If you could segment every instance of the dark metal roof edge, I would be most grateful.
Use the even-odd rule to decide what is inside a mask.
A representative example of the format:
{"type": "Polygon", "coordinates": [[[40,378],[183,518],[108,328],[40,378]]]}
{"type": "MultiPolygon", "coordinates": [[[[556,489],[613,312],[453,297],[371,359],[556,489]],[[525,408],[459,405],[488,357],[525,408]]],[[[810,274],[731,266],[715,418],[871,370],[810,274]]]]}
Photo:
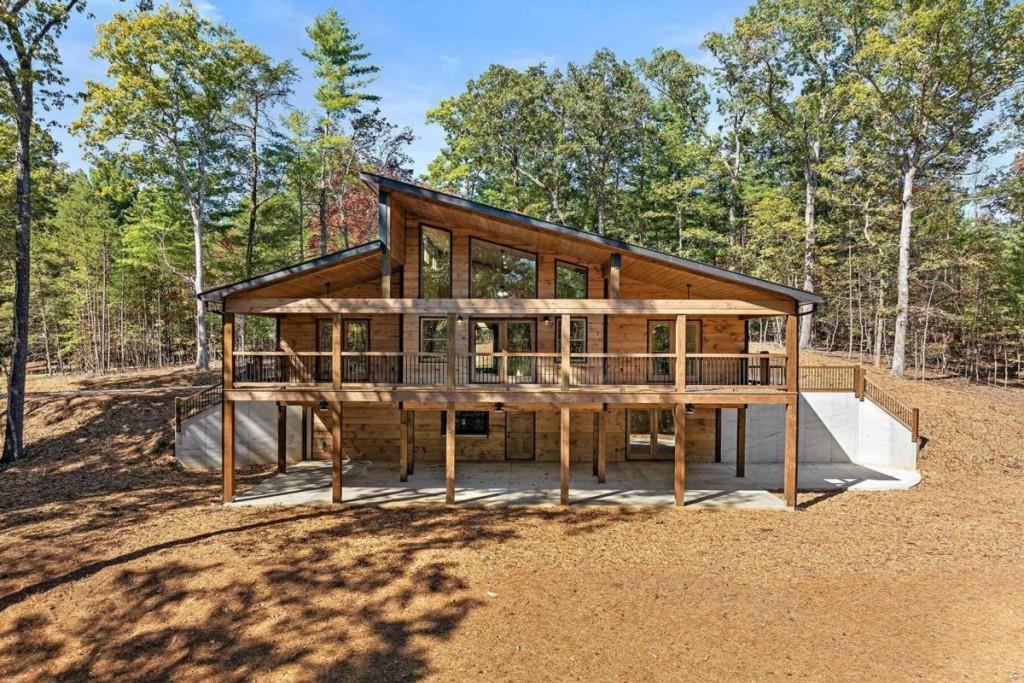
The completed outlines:
{"type": "Polygon", "coordinates": [[[197,297],[203,302],[222,301],[226,296],[275,282],[291,276],[310,272],[354,258],[370,254],[378,251],[383,253],[384,245],[379,239],[360,245],[288,266],[259,276],[209,289],[199,293],[197,297]]]}
{"type": "Polygon", "coordinates": [[[360,177],[374,192],[382,187],[491,216],[577,239],[582,239],[598,244],[660,261],[678,267],[686,268],[712,277],[725,279],[789,296],[802,303],[822,303],[826,300],[820,295],[723,268],[680,257],[623,241],[532,217],[412,184],[361,171],[360,177]]]}

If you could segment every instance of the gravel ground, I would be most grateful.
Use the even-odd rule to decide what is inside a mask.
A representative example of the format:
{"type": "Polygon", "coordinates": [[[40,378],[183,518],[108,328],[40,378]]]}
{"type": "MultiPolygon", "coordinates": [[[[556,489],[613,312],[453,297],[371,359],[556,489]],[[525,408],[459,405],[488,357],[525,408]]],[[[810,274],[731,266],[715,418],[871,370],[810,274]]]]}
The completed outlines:
{"type": "MultiPolygon", "coordinates": [[[[967,680],[1024,680],[1024,531],[1024,390],[979,387],[956,381],[878,381],[923,411],[922,485],[902,492],[802,496],[796,513],[643,509],[448,509],[443,507],[230,509],[217,505],[219,476],[178,472],[172,461],[172,395],[121,394],[29,398],[29,458],[0,472],[0,678],[7,680],[665,680],[696,679],[967,680]]],[[[107,388],[202,383],[163,372],[94,379],[107,388]]],[[[266,473],[243,475],[239,487],[249,486],[266,473]]]]}

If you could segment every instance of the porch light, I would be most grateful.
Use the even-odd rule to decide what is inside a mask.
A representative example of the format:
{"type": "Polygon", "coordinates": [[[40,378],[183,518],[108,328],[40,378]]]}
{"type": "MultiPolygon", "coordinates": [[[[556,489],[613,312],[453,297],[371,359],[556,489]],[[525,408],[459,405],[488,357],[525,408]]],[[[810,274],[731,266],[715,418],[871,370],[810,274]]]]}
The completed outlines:
{"type": "Polygon", "coordinates": [[[685,404],[685,412],[688,414],[693,414],[695,411],[694,405],[692,404],[685,404]]]}
{"type": "Polygon", "coordinates": [[[545,315],[543,318],[543,324],[550,327],[552,323],[552,320],[550,316],[545,315]]]}
{"type": "Polygon", "coordinates": [[[462,315],[458,315],[456,319],[456,325],[460,328],[464,326],[465,322],[465,320],[462,315]]]}
{"type": "Polygon", "coordinates": [[[495,404],[494,411],[496,413],[503,413],[504,411],[504,407],[502,402],[499,402],[495,404]]]}
{"type": "Polygon", "coordinates": [[[320,401],[318,407],[320,412],[326,412],[328,409],[328,403],[325,401],[320,401]]]}

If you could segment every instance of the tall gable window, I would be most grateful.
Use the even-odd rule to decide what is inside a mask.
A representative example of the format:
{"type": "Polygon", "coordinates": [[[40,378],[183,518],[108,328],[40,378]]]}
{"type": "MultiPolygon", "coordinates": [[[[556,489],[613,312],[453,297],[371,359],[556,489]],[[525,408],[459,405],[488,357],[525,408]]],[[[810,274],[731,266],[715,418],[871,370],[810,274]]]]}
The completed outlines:
{"type": "Polygon", "coordinates": [[[587,287],[588,283],[586,267],[558,261],[555,266],[555,297],[561,299],[587,299],[587,287]]]}
{"type": "Polygon", "coordinates": [[[420,255],[420,298],[450,298],[452,294],[452,266],[451,233],[446,230],[422,225],[421,230],[420,255]]]}
{"type": "Polygon", "coordinates": [[[537,298],[537,256],[527,252],[477,239],[471,239],[470,261],[470,297],[475,298],[497,299],[516,298],[537,298]]]}

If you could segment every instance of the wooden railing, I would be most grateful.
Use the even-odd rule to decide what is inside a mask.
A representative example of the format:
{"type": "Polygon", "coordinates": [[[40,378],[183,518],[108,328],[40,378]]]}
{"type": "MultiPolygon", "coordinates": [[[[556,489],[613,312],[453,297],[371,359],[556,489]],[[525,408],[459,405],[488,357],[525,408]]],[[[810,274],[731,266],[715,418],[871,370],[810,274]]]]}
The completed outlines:
{"type": "Polygon", "coordinates": [[[221,403],[223,396],[223,386],[219,383],[187,397],[176,397],[175,402],[175,430],[179,432],[184,421],[208,409],[221,403]]]}
{"type": "Polygon", "coordinates": [[[801,366],[799,386],[801,391],[848,391],[860,394],[859,382],[861,375],[859,366],[845,366],[801,366]]]}
{"type": "MultiPolygon", "coordinates": [[[[676,355],[669,353],[588,353],[568,354],[568,371],[563,372],[564,355],[550,352],[508,353],[460,353],[456,354],[409,352],[342,352],[339,384],[345,386],[360,384],[401,386],[428,386],[519,385],[583,387],[588,386],[671,386],[676,384],[676,355]]],[[[707,388],[712,386],[782,388],[786,386],[786,357],[782,354],[688,354],[685,362],[687,386],[707,388]]],[[[334,385],[332,354],[328,352],[279,352],[236,352],[233,377],[236,384],[317,385],[334,385]]]]}
{"type": "Polygon", "coordinates": [[[919,408],[907,406],[892,394],[870,380],[865,378],[864,383],[864,396],[870,399],[887,413],[911,431],[913,441],[918,441],[920,433],[919,425],[920,421],[919,408]]]}

